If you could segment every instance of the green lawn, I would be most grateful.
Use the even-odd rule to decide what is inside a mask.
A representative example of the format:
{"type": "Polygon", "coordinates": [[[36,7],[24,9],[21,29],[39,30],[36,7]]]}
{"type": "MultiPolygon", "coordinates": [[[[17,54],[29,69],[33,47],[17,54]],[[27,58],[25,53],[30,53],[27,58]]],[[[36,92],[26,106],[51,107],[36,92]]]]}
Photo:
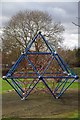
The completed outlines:
{"type": "Polygon", "coordinates": [[[4,80],[2,80],[2,92],[9,91],[7,90],[12,90],[13,88],[4,80]]]}
{"type": "MultiPolygon", "coordinates": [[[[2,85],[2,94],[3,93],[9,90],[10,90],[14,89],[4,80],[0,79],[0,85],[2,85]],[[2,80],[2,84],[1,83],[2,80]]],[[[74,82],[70,87],[70,89],[75,89],[79,88],[80,90],[80,83],[76,82],[74,82]]],[[[45,88],[45,87],[42,83],[41,81],[37,86],[39,87],[37,88],[45,88]]],[[[67,86],[69,83],[69,82],[65,85],[67,86]]],[[[49,86],[51,86],[51,83],[49,83],[49,86]]],[[[0,88],[0,93],[1,91],[1,86],[0,88]]]]}
{"type": "Polygon", "coordinates": [[[80,77],[80,67],[77,67],[72,70],[80,77]]]}
{"type": "MultiPolygon", "coordinates": [[[[72,118],[77,119],[78,117],[78,111],[73,111],[75,112],[69,112],[62,114],[58,115],[58,117],[63,118],[68,118],[66,119],[70,118],[68,119],[72,118]]],[[[49,116],[51,117],[47,116],[50,118],[53,118],[54,116],[49,116]]],[[[57,115],[55,115],[55,119],[56,117],[57,119],[57,115]]]]}
{"type": "MultiPolygon", "coordinates": [[[[0,77],[0,94],[2,90],[2,92],[3,92],[14,89],[4,80],[3,81],[0,77]]],[[[79,88],[80,90],[80,81],[79,83],[75,82],[69,87],[73,89],[79,88]]],[[[80,68],[78,67],[73,69],[76,74],[80,77],[80,68]]],[[[41,82],[40,84],[39,82],[38,87],[43,87],[44,88],[43,84],[41,82]]],[[[65,84],[68,85],[68,84],[69,83],[65,84]]],[[[30,80],[32,80],[31,78],[30,80]]]]}
{"type": "MultiPolygon", "coordinates": [[[[68,119],[73,120],[80,120],[79,115],[78,117],[78,112],[74,111],[76,112],[71,112],[63,114],[62,113],[59,117],[59,114],[58,117],[62,118],[59,120],[63,119],[68,120],[68,119]]],[[[44,117],[40,118],[36,118],[32,120],[47,120],[51,118],[51,120],[55,120],[60,119],[56,117],[58,116],[56,114],[54,119],[54,116],[48,116],[48,118],[42,118],[44,117]]],[[[24,120],[21,118],[4,118],[1,120],[24,120]]],[[[25,119],[28,120],[28,118],[25,119]]]]}

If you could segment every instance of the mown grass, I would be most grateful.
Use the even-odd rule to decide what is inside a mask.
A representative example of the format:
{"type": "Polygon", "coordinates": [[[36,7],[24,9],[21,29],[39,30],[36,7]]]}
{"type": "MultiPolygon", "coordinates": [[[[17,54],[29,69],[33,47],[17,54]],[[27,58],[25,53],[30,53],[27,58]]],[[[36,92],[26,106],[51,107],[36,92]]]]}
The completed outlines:
{"type": "MultiPolygon", "coordinates": [[[[75,97],[77,97],[76,92],[72,95],[70,94],[73,92],[70,92],[66,94],[66,96],[61,99],[58,100],[52,99],[51,95],[47,94],[41,94],[43,93],[39,94],[35,93],[29,96],[31,97],[25,101],[19,101],[19,99],[15,93],[14,92],[12,96],[12,93],[8,94],[4,94],[2,95],[6,97],[2,97],[5,99],[3,99],[5,103],[4,104],[3,118],[8,117],[16,117],[14,118],[18,117],[22,117],[23,115],[23,119],[22,120],[26,119],[27,120],[26,117],[29,117],[31,120],[34,116],[35,118],[34,120],[38,120],[36,118],[41,118],[41,120],[43,120],[43,118],[47,118],[44,120],[48,119],[53,120],[58,120],[60,117],[61,119],[62,120],[66,120],[67,117],[67,119],[68,120],[68,118],[73,118],[77,120],[78,116],[79,118],[78,112],[78,108],[77,110],[78,105],[78,103],[77,105],[78,99],[75,97]],[[9,111],[7,113],[7,107],[9,107],[9,111]],[[14,109],[12,110],[11,111],[11,106],[14,109]],[[14,106],[14,105],[16,106],[16,111],[14,106]],[[9,97],[9,101],[5,101],[8,100],[9,97]],[[6,111],[5,109],[6,106],[6,111]],[[56,119],[54,119],[55,117],[56,119]],[[67,98],[69,99],[66,99],[67,98]],[[11,114],[12,113],[14,114],[11,114]]],[[[10,120],[12,120],[11,118],[10,120]]],[[[14,120],[16,120],[15,118],[14,120]]]]}
{"type": "MultiPolygon", "coordinates": [[[[13,90],[13,89],[5,80],[1,79],[0,80],[0,86],[1,84],[1,80],[2,82],[2,93],[7,92],[5,91],[13,90]]],[[[80,83],[76,82],[74,82],[70,87],[70,89],[75,89],[79,88],[80,90],[80,83]]],[[[39,88],[45,88],[45,85],[41,82],[36,86],[39,88]]],[[[52,84],[50,83],[47,84],[50,86],[52,86],[52,84]]],[[[69,82],[65,85],[67,86],[69,83],[69,82]]],[[[1,91],[1,86],[0,88],[0,93],[1,91]]]]}
{"type": "MultiPolygon", "coordinates": [[[[6,91],[14,89],[6,82],[6,81],[1,78],[0,79],[0,94],[2,90],[2,94],[3,93],[6,91]]],[[[79,88],[80,90],[80,82],[75,82],[69,87],[73,89],[79,88]]],[[[80,68],[78,67],[73,69],[76,74],[80,77],[80,68]]],[[[45,86],[41,83],[40,82],[37,86],[40,88],[45,88],[45,86]]],[[[69,83],[69,82],[65,85],[67,86],[69,83]]],[[[47,83],[50,85],[51,87],[51,83],[47,83]]],[[[31,78],[30,82],[32,80],[31,78]]]]}
{"type": "Polygon", "coordinates": [[[59,115],[55,115],[55,118],[54,115],[48,116],[47,115],[45,119],[44,117],[38,118],[4,118],[1,120],[50,120],[48,119],[53,120],[70,120],[68,119],[73,120],[80,120],[80,115],[79,117],[78,111],[73,111],[75,112],[67,112],[63,114],[63,113],[59,115]]]}
{"type": "Polygon", "coordinates": [[[53,120],[80,120],[80,118],[4,118],[0,120],[50,120],[48,119],[53,120]]]}
{"type": "Polygon", "coordinates": [[[80,79],[80,67],[77,67],[73,68],[73,70],[79,77],[80,79]]]}
{"type": "MultiPolygon", "coordinates": [[[[58,115],[58,118],[68,118],[66,119],[71,118],[75,118],[73,119],[79,118],[78,111],[74,111],[76,112],[69,112],[62,114],[58,115]]],[[[50,117],[48,115],[48,119],[49,118],[54,118],[54,116],[50,116],[50,117]]],[[[55,115],[55,118],[57,118],[57,115],[55,115]]]]}
{"type": "Polygon", "coordinates": [[[6,82],[7,81],[2,80],[2,93],[6,91],[14,89],[6,82]]]}

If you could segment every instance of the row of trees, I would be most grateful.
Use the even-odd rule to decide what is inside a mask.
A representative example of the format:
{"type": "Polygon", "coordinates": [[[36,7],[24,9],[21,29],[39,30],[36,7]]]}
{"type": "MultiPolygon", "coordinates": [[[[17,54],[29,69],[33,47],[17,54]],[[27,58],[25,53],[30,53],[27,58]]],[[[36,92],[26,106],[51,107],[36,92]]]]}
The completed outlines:
{"type": "MultiPolygon", "coordinates": [[[[2,46],[3,60],[3,64],[7,64],[11,66],[12,62],[17,60],[19,56],[24,50],[36,34],[40,31],[42,32],[42,33],[46,38],[59,52],[63,57],[66,61],[68,63],[72,65],[76,66],[80,65],[79,61],[80,57],[80,56],[77,55],[80,53],[80,49],[78,50],[74,49],[76,50],[70,51],[71,50],[65,51],[61,49],[57,49],[61,44],[63,41],[62,33],[65,31],[64,26],[60,23],[55,22],[51,15],[49,13],[40,11],[33,11],[27,10],[23,12],[21,12],[21,11],[11,18],[11,19],[4,28],[3,34],[2,37],[2,46]]],[[[37,42],[35,45],[36,52],[39,44],[37,42]]]]}
{"type": "MultiPolygon", "coordinates": [[[[72,67],[80,67],[80,47],[79,49],[69,50],[64,50],[60,48],[57,50],[58,52],[67,64],[68,64],[72,67]]],[[[20,53],[19,49],[13,49],[15,50],[10,53],[12,54],[9,54],[3,53],[3,57],[2,55],[3,60],[2,60],[4,65],[8,64],[11,68],[12,64],[15,64],[13,63],[17,60],[21,53],[20,53]]]]}
{"type": "Polygon", "coordinates": [[[57,48],[59,46],[63,39],[62,36],[62,32],[63,34],[64,29],[63,25],[60,23],[55,22],[52,17],[52,16],[47,13],[47,12],[38,11],[34,11],[26,10],[28,11],[20,12],[11,18],[11,20],[7,23],[6,27],[4,27],[3,35],[2,39],[3,43],[3,52],[7,52],[9,53],[13,51],[13,49],[19,48],[21,52],[22,51],[27,47],[27,46],[36,34],[37,34],[40,30],[42,33],[47,39],[48,40],[57,48]]]}
{"type": "Polygon", "coordinates": [[[66,62],[68,64],[72,67],[80,67],[80,48],[72,50],[61,50],[61,49],[58,51],[62,57],[66,62]]]}

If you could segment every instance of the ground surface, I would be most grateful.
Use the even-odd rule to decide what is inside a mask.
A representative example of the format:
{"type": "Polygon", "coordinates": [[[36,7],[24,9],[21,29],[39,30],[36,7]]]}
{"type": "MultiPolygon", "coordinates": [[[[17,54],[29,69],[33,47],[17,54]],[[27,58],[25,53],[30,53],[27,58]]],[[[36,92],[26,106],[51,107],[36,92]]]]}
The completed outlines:
{"type": "Polygon", "coordinates": [[[78,117],[78,91],[76,90],[70,90],[66,92],[61,98],[62,99],[55,99],[50,95],[52,94],[44,94],[37,92],[39,93],[32,94],[29,96],[27,100],[23,101],[21,101],[18,95],[14,92],[4,93],[3,96],[3,102],[2,106],[3,110],[2,113],[3,118],[8,117],[6,118],[12,117],[10,118],[14,117],[13,118],[15,117],[20,118],[68,118],[72,117],[74,118],[78,117]]]}

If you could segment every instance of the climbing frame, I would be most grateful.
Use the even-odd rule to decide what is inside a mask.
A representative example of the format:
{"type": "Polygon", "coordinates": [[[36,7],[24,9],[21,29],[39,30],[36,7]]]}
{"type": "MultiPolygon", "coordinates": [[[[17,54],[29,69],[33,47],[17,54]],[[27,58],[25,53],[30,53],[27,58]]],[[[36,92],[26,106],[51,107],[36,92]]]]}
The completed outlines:
{"type": "Polygon", "coordinates": [[[79,78],[78,77],[70,68],[64,61],[61,57],[54,49],[52,45],[48,43],[48,42],[43,35],[42,35],[40,31],[33,39],[28,46],[15,63],[5,76],[3,76],[3,79],[7,81],[14,89],[22,99],[23,100],[27,98],[33,90],[37,90],[37,85],[39,89],[40,88],[47,90],[46,89],[51,93],[54,98],[60,98],[64,92],[68,89],[75,80],[79,78]],[[46,86],[44,88],[43,85],[40,85],[43,84],[46,86]],[[40,83],[40,84],[39,86],[38,83],[40,83]]]}

